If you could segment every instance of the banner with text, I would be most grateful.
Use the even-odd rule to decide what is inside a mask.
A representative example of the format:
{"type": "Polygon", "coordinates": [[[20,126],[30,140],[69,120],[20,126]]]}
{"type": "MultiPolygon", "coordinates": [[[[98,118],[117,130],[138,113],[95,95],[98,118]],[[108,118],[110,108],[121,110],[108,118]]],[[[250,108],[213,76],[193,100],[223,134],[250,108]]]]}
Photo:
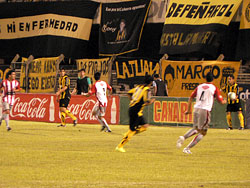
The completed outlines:
{"type": "Polygon", "coordinates": [[[238,38],[237,51],[237,55],[238,59],[250,60],[250,55],[249,51],[250,45],[250,37],[249,39],[250,33],[250,0],[243,0],[242,15],[241,14],[240,28],[238,38]]]}
{"type": "Polygon", "coordinates": [[[144,79],[145,76],[148,75],[159,74],[160,72],[160,65],[158,61],[158,60],[147,59],[139,58],[116,58],[115,63],[116,70],[118,83],[133,84],[139,84],[143,83],[144,79]]]}
{"type": "Polygon", "coordinates": [[[84,47],[89,39],[93,18],[99,3],[88,1],[78,1],[76,2],[54,2],[18,3],[18,5],[13,3],[2,3],[0,7],[0,55],[4,55],[17,52],[23,55],[29,55],[25,53],[31,54],[34,56],[55,56],[62,53],[67,56],[70,56],[74,51],[74,54],[84,51],[84,47]]]}
{"type": "Polygon", "coordinates": [[[201,1],[193,0],[185,1],[187,0],[170,0],[166,14],[166,18],[160,43],[161,47],[160,52],[162,54],[176,55],[179,54],[196,54],[202,57],[203,56],[217,57],[219,48],[223,42],[224,38],[224,33],[238,8],[242,0],[209,0],[205,2],[201,1]]]}
{"type": "MultiPolygon", "coordinates": [[[[60,123],[59,103],[56,102],[56,96],[47,94],[17,94],[16,97],[15,102],[11,110],[10,115],[12,120],[33,121],[38,121],[56,123],[60,123]]],[[[73,95],[70,101],[68,108],[78,119],[78,123],[82,124],[87,123],[92,123],[97,124],[99,123],[96,119],[92,114],[92,111],[96,102],[96,97],[85,97],[73,95]]],[[[105,117],[108,123],[115,124],[119,124],[119,96],[111,96],[108,100],[109,105],[107,107],[106,113],[105,117]]],[[[72,123],[72,121],[68,116],[65,121],[68,123],[72,123]]]]}
{"type": "MultiPolygon", "coordinates": [[[[20,85],[24,90],[21,91],[25,92],[26,84],[28,84],[28,92],[31,93],[53,93],[56,86],[56,62],[58,58],[59,57],[55,57],[51,58],[43,58],[35,59],[29,64],[28,71],[28,80],[26,80],[26,65],[24,62],[21,67],[20,80],[20,85]]],[[[22,62],[28,61],[27,60],[27,58],[22,58],[22,62]]]]}
{"type": "Polygon", "coordinates": [[[77,65],[77,69],[79,70],[83,68],[84,70],[85,68],[85,75],[91,78],[92,82],[95,82],[94,75],[96,72],[100,72],[101,73],[101,77],[100,79],[105,81],[108,82],[109,72],[109,67],[108,62],[109,64],[109,58],[105,58],[101,59],[80,59],[76,60],[77,65]]]}
{"type": "Polygon", "coordinates": [[[145,21],[151,4],[151,0],[142,0],[138,1],[134,1],[115,3],[106,3],[102,4],[101,13],[101,21],[99,35],[99,50],[100,55],[118,55],[126,53],[133,51],[138,50],[139,45],[145,21]]]}
{"type": "Polygon", "coordinates": [[[206,82],[205,76],[210,70],[213,74],[214,78],[214,83],[218,88],[222,88],[227,82],[228,77],[231,73],[234,75],[236,80],[237,80],[239,68],[240,68],[240,62],[220,61],[174,61],[162,60],[162,79],[166,81],[168,89],[168,93],[170,97],[189,97],[194,89],[200,84],[206,82]]]}
{"type": "MultiPolygon", "coordinates": [[[[144,108],[143,115],[147,122],[152,125],[157,125],[170,126],[168,125],[177,126],[193,126],[193,113],[186,115],[183,113],[187,110],[188,104],[188,98],[176,97],[178,98],[168,97],[153,97],[156,101],[151,105],[144,108]]],[[[226,104],[222,105],[215,100],[214,106],[211,113],[211,121],[209,124],[210,127],[217,128],[226,128],[227,123],[226,120],[226,104]]],[[[120,124],[129,124],[128,108],[129,104],[129,100],[127,96],[120,96],[120,124]]],[[[239,121],[237,113],[232,113],[232,121],[235,129],[238,124],[239,126],[239,121]]],[[[245,108],[245,102],[242,101],[243,109],[243,114],[245,114],[244,110],[245,108]]],[[[192,112],[194,109],[192,107],[192,112]]]]}

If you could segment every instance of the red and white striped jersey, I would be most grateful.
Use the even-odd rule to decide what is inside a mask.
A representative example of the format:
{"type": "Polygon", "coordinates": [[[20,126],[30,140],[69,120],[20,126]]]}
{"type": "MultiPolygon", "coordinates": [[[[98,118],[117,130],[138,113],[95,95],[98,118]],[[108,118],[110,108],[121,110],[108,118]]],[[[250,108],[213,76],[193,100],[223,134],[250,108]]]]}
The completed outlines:
{"type": "Polygon", "coordinates": [[[195,89],[191,95],[192,98],[196,97],[196,102],[194,106],[194,108],[204,109],[210,111],[211,111],[212,107],[213,107],[214,97],[220,102],[224,99],[223,98],[221,95],[219,90],[214,84],[210,83],[204,83],[199,85],[198,85],[196,89],[195,89]]]}
{"type": "Polygon", "coordinates": [[[107,83],[104,81],[98,80],[93,86],[89,92],[90,95],[95,94],[100,106],[106,107],[107,105],[107,97],[106,95],[107,89],[110,90],[112,90],[111,86],[107,83]]]}
{"type": "Polygon", "coordinates": [[[3,80],[0,86],[1,89],[2,87],[3,92],[3,96],[2,98],[3,102],[7,102],[8,104],[13,105],[15,100],[15,93],[14,89],[20,89],[20,85],[18,81],[16,80],[14,80],[10,81],[6,79],[7,80],[3,80]]]}

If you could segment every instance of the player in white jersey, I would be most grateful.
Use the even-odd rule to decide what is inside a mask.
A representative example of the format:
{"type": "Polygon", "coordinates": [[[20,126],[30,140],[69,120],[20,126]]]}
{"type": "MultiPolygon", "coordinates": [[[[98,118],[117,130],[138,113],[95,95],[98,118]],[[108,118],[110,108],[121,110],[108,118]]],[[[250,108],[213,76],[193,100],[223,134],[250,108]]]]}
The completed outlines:
{"type": "Polygon", "coordinates": [[[17,92],[21,90],[19,82],[16,79],[15,81],[16,74],[14,70],[10,70],[7,74],[5,80],[3,80],[0,86],[1,89],[3,94],[2,98],[3,110],[2,116],[0,120],[0,126],[2,122],[2,120],[5,120],[7,129],[7,131],[10,131],[11,129],[9,125],[9,115],[12,107],[15,101],[15,92],[17,92]]]}
{"type": "Polygon", "coordinates": [[[107,89],[111,91],[109,92],[112,92],[112,88],[109,84],[104,81],[100,80],[101,73],[99,72],[98,72],[94,74],[94,77],[96,81],[90,91],[89,91],[87,96],[95,94],[97,101],[93,109],[92,114],[95,116],[102,126],[101,131],[107,129],[106,132],[111,132],[111,131],[104,117],[105,115],[107,104],[108,102],[106,94],[107,93],[107,89]]]}
{"type": "Polygon", "coordinates": [[[191,154],[190,148],[194,147],[206,134],[209,126],[210,118],[210,113],[212,109],[214,98],[216,98],[218,102],[222,104],[226,104],[226,100],[223,100],[223,98],[220,93],[219,89],[212,83],[213,79],[213,75],[210,71],[206,76],[206,78],[207,82],[199,85],[192,93],[189,99],[188,104],[188,110],[184,113],[187,114],[191,114],[191,109],[192,101],[196,96],[196,102],[194,106],[194,110],[193,115],[194,118],[193,123],[193,128],[188,131],[184,136],[180,136],[177,142],[177,148],[181,147],[185,139],[186,139],[194,135],[198,134],[188,145],[188,146],[183,149],[183,152],[187,154],[191,154]]]}

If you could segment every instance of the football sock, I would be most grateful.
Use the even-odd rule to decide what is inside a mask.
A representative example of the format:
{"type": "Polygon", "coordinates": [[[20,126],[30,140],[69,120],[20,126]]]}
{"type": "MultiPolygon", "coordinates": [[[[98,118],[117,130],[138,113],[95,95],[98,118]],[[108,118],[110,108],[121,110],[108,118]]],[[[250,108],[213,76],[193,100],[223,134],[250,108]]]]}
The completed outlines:
{"type": "Polygon", "coordinates": [[[6,127],[9,127],[9,114],[3,114],[4,119],[6,123],[6,127]]]}
{"type": "Polygon", "coordinates": [[[240,121],[240,125],[243,129],[244,127],[244,118],[242,113],[241,113],[237,115],[239,116],[238,117],[240,121]]]}
{"type": "Polygon", "coordinates": [[[138,134],[147,130],[147,128],[143,126],[140,127],[136,129],[136,133],[134,134],[138,134]]]}
{"type": "Polygon", "coordinates": [[[65,114],[71,118],[71,119],[76,120],[77,119],[68,109],[67,111],[66,109],[65,114]]]}
{"type": "Polygon", "coordinates": [[[66,125],[66,116],[65,112],[61,112],[61,123],[62,125],[66,125]]]}
{"type": "Polygon", "coordinates": [[[192,129],[191,129],[185,133],[184,138],[186,139],[198,133],[198,131],[194,128],[192,129]]]}
{"type": "Polygon", "coordinates": [[[129,130],[124,136],[122,140],[118,146],[118,148],[120,148],[124,146],[136,132],[137,131],[133,131],[129,130]]]}
{"type": "Polygon", "coordinates": [[[231,114],[227,114],[226,116],[227,122],[229,127],[232,128],[232,119],[231,114]]]}
{"type": "Polygon", "coordinates": [[[191,148],[195,146],[204,136],[202,134],[198,134],[188,145],[187,148],[191,148]]]}

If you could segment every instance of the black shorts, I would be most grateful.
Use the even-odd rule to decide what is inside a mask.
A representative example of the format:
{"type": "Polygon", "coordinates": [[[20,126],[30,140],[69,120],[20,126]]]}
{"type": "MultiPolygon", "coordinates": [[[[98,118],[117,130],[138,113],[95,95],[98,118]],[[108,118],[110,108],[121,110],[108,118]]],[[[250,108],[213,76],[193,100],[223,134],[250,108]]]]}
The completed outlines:
{"type": "Polygon", "coordinates": [[[130,117],[129,121],[130,129],[131,131],[135,131],[140,125],[145,125],[146,123],[146,122],[143,117],[144,116],[138,116],[138,112],[135,111],[130,108],[129,111],[129,119],[130,117]]]}
{"type": "Polygon", "coordinates": [[[227,106],[226,112],[235,112],[242,111],[242,107],[240,101],[239,103],[229,104],[227,106]]]}
{"type": "Polygon", "coordinates": [[[67,108],[70,101],[70,99],[66,98],[62,99],[60,99],[59,103],[59,107],[63,107],[67,108]]]}

